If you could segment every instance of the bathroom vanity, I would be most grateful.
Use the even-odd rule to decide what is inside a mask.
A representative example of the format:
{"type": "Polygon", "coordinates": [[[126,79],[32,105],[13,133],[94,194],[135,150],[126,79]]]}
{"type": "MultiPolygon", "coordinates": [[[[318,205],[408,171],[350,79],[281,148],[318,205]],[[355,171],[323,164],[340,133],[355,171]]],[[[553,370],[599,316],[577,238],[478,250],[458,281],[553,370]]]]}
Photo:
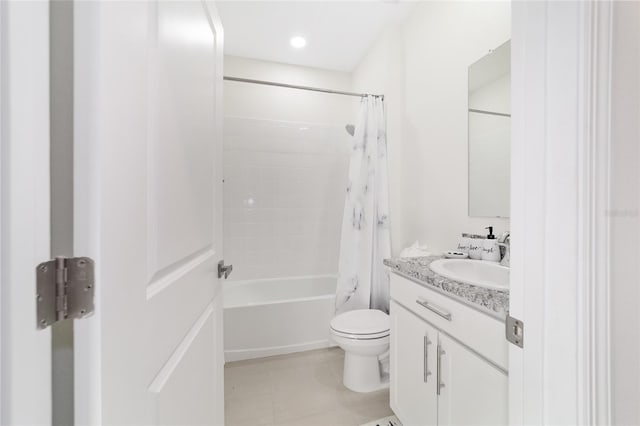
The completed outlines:
{"type": "Polygon", "coordinates": [[[504,323],[508,308],[508,289],[486,288],[452,280],[435,273],[428,266],[440,256],[415,258],[389,259],[384,262],[391,270],[391,342],[390,401],[392,409],[404,425],[468,425],[475,424],[500,425],[508,423],[508,362],[504,323]]]}

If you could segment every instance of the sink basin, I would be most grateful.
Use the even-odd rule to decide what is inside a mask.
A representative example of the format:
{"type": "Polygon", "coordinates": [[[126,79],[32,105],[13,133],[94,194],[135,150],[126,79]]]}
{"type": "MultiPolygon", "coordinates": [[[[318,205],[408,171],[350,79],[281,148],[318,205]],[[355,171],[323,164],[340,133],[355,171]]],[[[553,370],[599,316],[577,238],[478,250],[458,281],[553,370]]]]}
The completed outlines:
{"type": "Polygon", "coordinates": [[[431,263],[429,267],[433,272],[437,274],[455,281],[482,287],[500,290],[507,290],[509,287],[509,268],[493,262],[479,260],[459,259],[440,259],[431,263]]]}

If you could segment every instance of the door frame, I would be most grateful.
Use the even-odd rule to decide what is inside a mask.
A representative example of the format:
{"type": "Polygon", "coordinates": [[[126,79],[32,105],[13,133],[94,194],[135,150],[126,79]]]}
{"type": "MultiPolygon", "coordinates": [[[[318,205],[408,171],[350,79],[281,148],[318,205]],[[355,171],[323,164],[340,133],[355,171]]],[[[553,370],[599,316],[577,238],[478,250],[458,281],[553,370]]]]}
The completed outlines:
{"type": "Polygon", "coordinates": [[[510,345],[509,406],[510,424],[610,424],[609,311],[609,254],[608,235],[609,219],[605,213],[608,201],[610,85],[612,2],[512,2],[512,109],[511,222],[512,238],[510,315],[524,321],[524,349],[510,345]]]}
{"type": "Polygon", "coordinates": [[[0,424],[51,425],[51,329],[38,330],[36,326],[36,291],[35,268],[40,262],[48,260],[50,255],[49,120],[49,5],[48,1],[10,2],[2,1],[0,6],[0,233],[2,237],[0,249],[1,284],[0,291],[0,344],[2,348],[0,364],[0,424]]]}

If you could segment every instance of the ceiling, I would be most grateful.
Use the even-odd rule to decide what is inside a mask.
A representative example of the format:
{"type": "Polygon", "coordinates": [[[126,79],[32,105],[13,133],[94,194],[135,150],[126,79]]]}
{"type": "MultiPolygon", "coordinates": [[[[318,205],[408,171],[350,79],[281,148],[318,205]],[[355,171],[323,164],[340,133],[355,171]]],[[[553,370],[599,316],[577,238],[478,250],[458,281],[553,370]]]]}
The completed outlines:
{"type": "Polygon", "coordinates": [[[383,29],[389,24],[400,21],[406,17],[415,3],[402,1],[334,1],[258,1],[229,0],[216,2],[222,21],[225,33],[225,54],[340,71],[352,71],[383,29]],[[294,49],[288,41],[295,36],[303,36],[308,44],[303,49],[294,49]]]}

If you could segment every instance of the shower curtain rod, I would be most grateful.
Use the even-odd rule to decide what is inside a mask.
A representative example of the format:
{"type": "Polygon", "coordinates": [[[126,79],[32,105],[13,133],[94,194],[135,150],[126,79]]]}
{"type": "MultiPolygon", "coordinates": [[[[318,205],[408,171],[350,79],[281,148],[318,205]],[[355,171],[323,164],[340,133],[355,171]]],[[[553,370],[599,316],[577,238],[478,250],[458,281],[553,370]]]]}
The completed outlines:
{"type": "Polygon", "coordinates": [[[384,95],[366,94],[342,91],[333,90],[313,87],[280,83],[261,80],[252,79],[235,77],[228,76],[224,76],[224,80],[231,81],[249,83],[280,87],[289,88],[312,91],[350,96],[360,97],[373,96],[382,98],[384,101],[384,95]]]}

